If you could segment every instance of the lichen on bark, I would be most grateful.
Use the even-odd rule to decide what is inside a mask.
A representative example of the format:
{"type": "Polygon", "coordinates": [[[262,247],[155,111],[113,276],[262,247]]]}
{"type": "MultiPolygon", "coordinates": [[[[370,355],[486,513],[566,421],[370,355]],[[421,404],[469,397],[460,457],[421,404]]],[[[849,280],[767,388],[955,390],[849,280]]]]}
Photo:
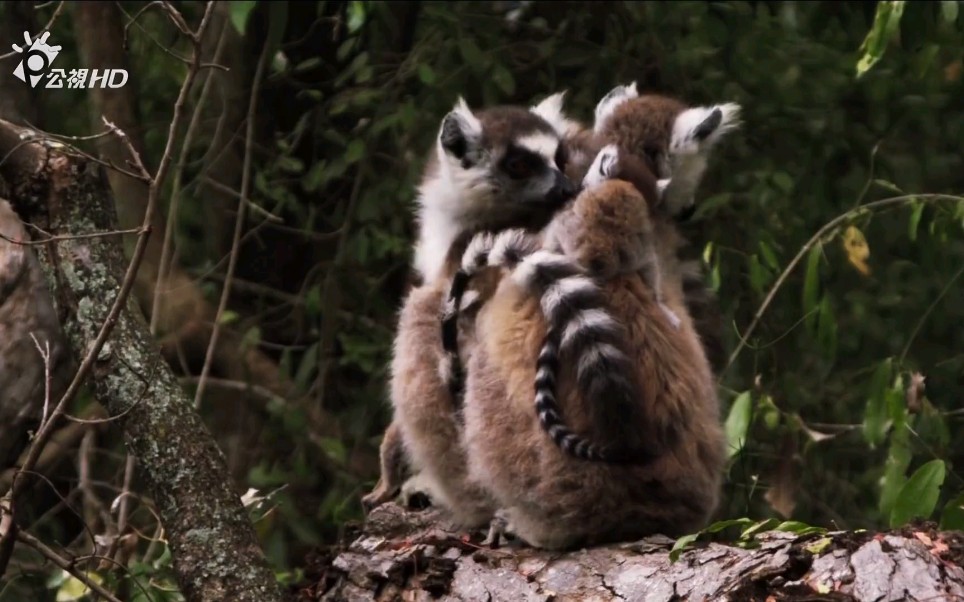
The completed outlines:
{"type": "MultiPolygon", "coordinates": [[[[256,535],[227,471],[225,459],[171,371],[161,357],[135,300],[129,298],[93,367],[91,378],[95,396],[122,425],[126,442],[150,488],[174,558],[174,566],[183,595],[190,601],[226,600],[266,602],[283,599],[280,588],[257,541],[256,535]]],[[[0,167],[0,172],[14,192],[11,202],[22,218],[37,225],[53,236],[70,237],[117,231],[114,207],[101,169],[92,162],[32,143],[4,149],[3,141],[16,139],[16,129],[0,120],[0,154],[22,155],[0,167]]],[[[47,281],[74,356],[83,358],[95,340],[120,288],[126,267],[119,235],[108,235],[91,238],[71,238],[39,246],[47,281]]]]}

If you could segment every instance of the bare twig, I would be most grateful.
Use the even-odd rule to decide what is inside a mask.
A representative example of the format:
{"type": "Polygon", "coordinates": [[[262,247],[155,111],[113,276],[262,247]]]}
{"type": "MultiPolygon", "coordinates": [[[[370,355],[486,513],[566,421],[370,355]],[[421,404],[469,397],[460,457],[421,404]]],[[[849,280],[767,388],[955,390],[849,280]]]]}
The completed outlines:
{"type": "MultiPolygon", "coordinates": [[[[40,31],[37,35],[45,31],[49,31],[52,26],[61,13],[65,6],[65,2],[59,2],[57,7],[45,26],[40,31]]],[[[0,60],[3,60],[19,54],[18,52],[14,51],[0,56],[0,60]]]]}
{"type": "Polygon", "coordinates": [[[41,541],[28,533],[22,531],[17,534],[17,540],[34,549],[58,567],[68,572],[83,583],[90,589],[106,599],[110,602],[120,602],[122,601],[95,581],[89,578],[87,574],[77,570],[75,559],[68,560],[49,547],[41,541]]]}
{"type": "Polygon", "coordinates": [[[45,376],[45,388],[44,403],[41,421],[41,425],[47,421],[49,408],[51,388],[51,357],[49,340],[46,339],[44,348],[41,348],[40,344],[36,337],[32,332],[31,337],[44,362],[45,376]]]}
{"type": "MultiPolygon", "coordinates": [[[[25,246],[39,246],[54,242],[88,239],[101,238],[111,236],[130,234],[139,234],[144,231],[141,227],[127,230],[118,230],[107,232],[74,235],[62,236],[51,236],[38,240],[15,240],[0,233],[0,239],[10,243],[25,246]]],[[[43,230],[29,224],[24,224],[38,230],[43,230]]]]}
{"type": "Polygon", "coordinates": [[[214,353],[221,330],[222,315],[226,309],[240,248],[247,206],[246,200],[250,194],[251,178],[252,148],[255,133],[254,129],[258,96],[269,56],[270,41],[266,39],[259,59],[252,83],[248,110],[244,158],[242,171],[241,196],[238,207],[228,268],[223,289],[215,317],[212,333],[208,346],[194,401],[195,408],[199,407],[210,371],[214,353]]]}
{"type": "MultiPolygon", "coordinates": [[[[15,503],[26,482],[19,478],[22,472],[32,470],[43,448],[53,433],[56,422],[79,391],[124,308],[135,281],[137,272],[145,253],[153,215],[155,211],[161,188],[170,168],[175,134],[182,120],[187,94],[197,75],[201,56],[200,49],[196,47],[193,62],[185,78],[176,101],[165,147],[157,172],[151,181],[142,229],[139,235],[120,289],[97,336],[80,365],[73,379],[53,411],[48,421],[40,429],[31,446],[27,457],[20,471],[15,475],[11,493],[11,512],[15,514],[15,503]]],[[[4,575],[18,530],[14,520],[11,527],[0,540],[0,576],[4,575]]],[[[197,33],[204,34],[213,12],[214,2],[208,2],[197,33]]],[[[135,162],[141,167],[139,155],[134,154],[135,162]]]]}
{"type": "Polygon", "coordinates": [[[782,287],[791,273],[813,247],[830,233],[860,213],[877,210],[882,208],[917,200],[924,202],[959,202],[964,201],[964,197],[944,194],[925,194],[913,195],[909,194],[880,200],[856,207],[839,215],[819,229],[803,246],[779,276],[755,314],[750,324],[740,337],[740,342],[729,357],[727,364],[720,374],[720,381],[725,372],[730,368],[744,347],[777,293],[782,287]]]}
{"type": "Polygon", "coordinates": [[[898,359],[899,364],[903,363],[910,348],[917,336],[924,323],[938,304],[945,296],[950,289],[964,273],[964,266],[962,266],[950,279],[921,316],[914,328],[898,359]]]}
{"type": "MultiPolygon", "coordinates": [[[[189,150],[193,142],[214,78],[213,74],[208,74],[200,93],[182,142],[178,161],[173,176],[170,203],[161,251],[150,319],[150,329],[152,334],[156,336],[160,313],[160,305],[167,285],[174,256],[173,241],[174,226],[177,220],[184,170],[189,150]]],[[[224,23],[213,58],[213,62],[218,62],[222,54],[226,37],[224,29],[232,25],[224,23]]]]}

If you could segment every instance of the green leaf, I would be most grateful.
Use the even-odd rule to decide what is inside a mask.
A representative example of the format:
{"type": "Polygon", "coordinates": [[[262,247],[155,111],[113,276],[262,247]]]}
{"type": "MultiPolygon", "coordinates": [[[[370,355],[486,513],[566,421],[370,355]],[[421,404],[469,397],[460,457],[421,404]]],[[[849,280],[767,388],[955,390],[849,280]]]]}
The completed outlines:
{"type": "Polygon", "coordinates": [[[879,186],[883,188],[900,195],[904,194],[904,191],[895,184],[889,181],[881,179],[874,179],[873,182],[879,186]]]}
{"type": "Polygon", "coordinates": [[[515,92],[515,82],[512,75],[508,69],[501,65],[496,65],[493,71],[492,78],[495,83],[506,96],[512,96],[515,92]]]}
{"type": "Polygon", "coordinates": [[[756,254],[755,254],[750,257],[749,266],[749,273],[750,283],[753,290],[758,293],[762,293],[764,287],[768,279],[767,274],[760,262],[756,254]]]}
{"type": "Polygon", "coordinates": [[[353,1],[349,3],[348,10],[348,20],[347,24],[349,32],[353,34],[359,31],[365,23],[366,17],[366,3],[359,1],[353,1]]]}
{"type": "Polygon", "coordinates": [[[818,316],[818,327],[817,340],[824,358],[832,362],[836,358],[837,340],[837,329],[836,322],[831,304],[829,295],[824,295],[821,300],[818,316]]]}
{"type": "Polygon", "coordinates": [[[429,65],[424,63],[420,63],[417,68],[418,77],[423,84],[430,85],[434,84],[436,80],[436,76],[435,73],[429,65]]]}
{"type": "Polygon", "coordinates": [[[812,554],[818,555],[828,548],[832,544],[833,540],[831,537],[825,537],[805,546],[805,549],[812,554]]]}
{"type": "Polygon", "coordinates": [[[782,171],[780,172],[776,172],[772,174],[772,179],[777,188],[784,194],[789,194],[793,189],[794,185],[794,181],[791,175],[782,171]]]}
{"type": "Polygon", "coordinates": [[[731,408],[725,423],[725,431],[727,439],[728,458],[732,458],[740,452],[745,444],[746,436],[751,420],[751,395],[749,391],[745,391],[736,398],[731,408]]]}
{"type": "Polygon", "coordinates": [[[919,468],[902,487],[890,516],[890,527],[894,528],[905,524],[915,517],[929,518],[933,512],[939,497],[940,488],[944,481],[946,472],[944,460],[932,460],[919,468]]]}
{"type": "Polygon", "coordinates": [[[251,12],[256,5],[256,1],[252,0],[238,0],[229,3],[230,19],[233,25],[242,36],[245,34],[247,23],[251,12]]]}
{"type": "Polygon", "coordinates": [[[670,551],[669,556],[671,562],[676,562],[681,554],[683,550],[699,538],[700,533],[695,533],[682,536],[677,539],[673,547],[670,551]]]}
{"type": "Polygon", "coordinates": [[[886,391],[892,376],[892,361],[890,357],[879,364],[872,377],[863,422],[863,431],[865,440],[874,448],[882,443],[888,426],[888,413],[886,391]]]}
{"type": "Polygon", "coordinates": [[[907,480],[906,473],[912,458],[912,454],[909,443],[909,431],[903,418],[895,423],[882,478],[880,498],[878,504],[880,515],[885,517],[889,516],[899,493],[907,480]]]}
{"type": "Polygon", "coordinates": [[[350,165],[360,160],[364,156],[365,150],[365,145],[363,141],[359,139],[355,139],[350,142],[346,151],[345,158],[346,163],[350,165]]]}
{"type": "Polygon", "coordinates": [[[916,241],[918,230],[924,207],[924,203],[915,199],[913,202],[913,210],[909,222],[909,236],[911,241],[916,241]]]}
{"type": "Polygon", "coordinates": [[[761,240],[759,246],[765,263],[772,271],[780,271],[780,266],[775,253],[772,249],[766,242],[761,240]]]}
{"type": "Polygon", "coordinates": [[[472,38],[463,35],[458,42],[461,55],[467,65],[472,69],[476,71],[480,70],[487,62],[486,57],[472,38]]]}
{"type": "MultiPolygon", "coordinates": [[[[56,602],[68,602],[79,601],[92,591],[84,582],[70,574],[64,581],[58,590],[56,596],[56,602]]],[[[102,585],[104,580],[96,573],[87,573],[86,577],[92,582],[102,585]]]]}
{"type": "Polygon", "coordinates": [[[767,531],[777,526],[781,522],[777,519],[771,518],[753,524],[742,532],[740,538],[746,540],[751,538],[758,533],[767,531]]]}
{"type": "Polygon", "coordinates": [[[881,59],[889,43],[898,32],[901,18],[903,14],[905,2],[900,0],[882,1],[877,3],[876,12],[874,22],[859,50],[862,54],[856,66],[857,78],[861,77],[881,59]]]}
{"type": "Polygon", "coordinates": [[[964,530],[964,494],[961,494],[947,503],[943,510],[940,523],[940,530],[964,530]]]}
{"type": "Polygon", "coordinates": [[[755,523],[752,519],[746,518],[740,518],[736,519],[729,519],[715,522],[701,531],[704,533],[716,533],[728,528],[739,526],[745,528],[755,523]]]}
{"type": "Polygon", "coordinates": [[[809,253],[807,263],[803,293],[803,311],[806,316],[805,321],[808,329],[811,333],[815,332],[817,324],[817,316],[816,311],[818,303],[819,285],[819,275],[818,270],[820,261],[822,254],[822,243],[816,243],[809,253]]]}
{"type": "Polygon", "coordinates": [[[237,312],[230,310],[226,310],[221,314],[220,323],[223,325],[227,325],[237,321],[239,319],[239,315],[237,312]]]}
{"type": "Polygon", "coordinates": [[[826,529],[821,527],[814,526],[798,521],[783,521],[772,530],[790,532],[802,536],[817,533],[821,534],[826,533],[826,529]]]}
{"type": "Polygon", "coordinates": [[[951,24],[955,23],[958,17],[959,8],[958,4],[958,0],[941,0],[941,12],[945,23],[951,24]]]}

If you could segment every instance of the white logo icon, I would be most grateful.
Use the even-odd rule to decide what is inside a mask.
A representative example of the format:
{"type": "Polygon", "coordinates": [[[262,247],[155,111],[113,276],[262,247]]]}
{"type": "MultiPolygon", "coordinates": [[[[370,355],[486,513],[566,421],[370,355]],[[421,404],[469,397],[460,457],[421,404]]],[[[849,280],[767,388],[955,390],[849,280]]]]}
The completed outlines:
{"type": "Polygon", "coordinates": [[[25,55],[14,71],[15,77],[34,87],[59,54],[62,48],[61,46],[51,46],[46,43],[50,32],[45,32],[39,37],[31,42],[30,32],[24,32],[25,45],[21,47],[16,44],[11,45],[15,51],[25,55]]]}
{"type": "Polygon", "coordinates": [[[123,69],[89,69],[85,68],[69,69],[50,69],[51,65],[61,51],[62,46],[51,46],[46,43],[50,32],[45,32],[32,42],[30,32],[24,32],[25,46],[12,45],[16,52],[25,55],[14,71],[14,76],[33,87],[38,87],[38,82],[46,78],[45,88],[69,88],[73,89],[94,88],[118,88],[124,86],[128,80],[128,72],[123,69]]]}

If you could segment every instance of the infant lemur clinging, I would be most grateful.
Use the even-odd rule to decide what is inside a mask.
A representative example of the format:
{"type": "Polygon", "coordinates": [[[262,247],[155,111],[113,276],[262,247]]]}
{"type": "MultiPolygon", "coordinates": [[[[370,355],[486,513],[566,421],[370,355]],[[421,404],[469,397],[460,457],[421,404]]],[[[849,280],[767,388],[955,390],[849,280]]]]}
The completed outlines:
{"type": "Polygon", "coordinates": [[[462,510],[454,515],[460,524],[484,524],[492,513],[483,490],[464,481],[466,471],[452,399],[438,370],[443,355],[437,330],[447,285],[470,238],[479,231],[498,231],[507,227],[539,229],[577,190],[565,174],[566,148],[560,143],[568,124],[557,110],[559,99],[552,96],[533,108],[505,106],[472,111],[462,99],[440,122],[435,151],[430,158],[418,192],[418,237],[413,262],[423,282],[408,293],[400,313],[391,366],[390,385],[394,416],[382,442],[382,475],[377,487],[363,501],[367,508],[388,500],[396,494],[406,471],[402,463],[410,463],[435,503],[462,510]]]}

